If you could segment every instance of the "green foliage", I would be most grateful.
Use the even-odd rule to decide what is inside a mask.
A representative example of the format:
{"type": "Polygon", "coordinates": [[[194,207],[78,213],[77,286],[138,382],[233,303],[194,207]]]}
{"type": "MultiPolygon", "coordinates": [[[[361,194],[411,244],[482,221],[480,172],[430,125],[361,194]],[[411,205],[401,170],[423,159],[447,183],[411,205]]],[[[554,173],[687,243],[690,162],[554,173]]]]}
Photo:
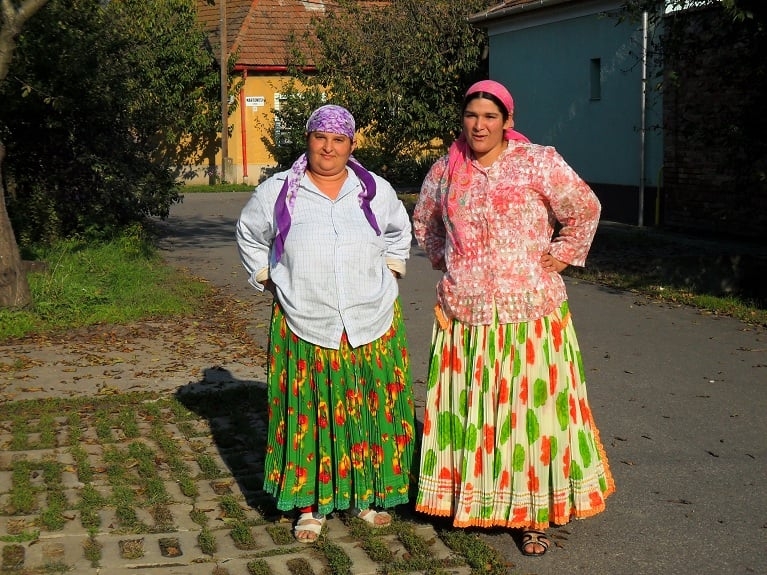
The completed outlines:
{"type": "Polygon", "coordinates": [[[75,233],[100,238],[148,216],[167,217],[171,205],[179,200],[178,179],[179,157],[201,152],[215,143],[218,125],[219,73],[215,58],[206,45],[204,33],[197,23],[194,0],[122,0],[105,3],[98,0],[51,0],[27,24],[20,35],[8,77],[0,86],[0,133],[8,149],[4,172],[9,192],[8,208],[12,224],[20,244],[68,237],[75,233]]]}
{"type": "Polygon", "coordinates": [[[396,0],[371,6],[354,1],[342,0],[338,9],[329,11],[326,17],[318,22],[315,30],[320,58],[317,63],[318,73],[310,82],[316,86],[329,86],[333,98],[353,112],[359,125],[384,148],[398,154],[414,145],[427,146],[434,138],[449,141],[460,127],[459,104],[468,85],[486,73],[483,67],[482,54],[487,42],[485,33],[467,22],[466,17],[494,3],[481,0],[458,2],[450,0],[396,0]]]}
{"type": "Polygon", "coordinates": [[[395,0],[389,3],[364,3],[342,0],[337,5],[327,6],[328,12],[303,36],[293,39],[296,67],[309,60],[316,62],[317,73],[309,76],[296,72],[297,82],[280,88],[285,97],[275,114],[278,137],[267,136],[262,140],[284,170],[305,150],[304,128],[306,120],[313,109],[326,102],[342,105],[350,110],[364,136],[362,146],[354,153],[370,169],[390,179],[394,184],[410,186],[419,184],[434,157],[444,150],[460,129],[459,107],[466,87],[487,73],[483,52],[487,42],[485,32],[467,23],[466,17],[496,2],[485,0],[457,2],[450,0],[395,0]]]}
{"type": "Polygon", "coordinates": [[[76,239],[58,242],[49,247],[39,247],[28,252],[31,258],[47,263],[47,270],[30,274],[29,278],[34,304],[28,309],[0,309],[0,339],[99,323],[123,323],[147,317],[164,317],[190,312],[209,291],[206,286],[163,264],[147,236],[136,227],[108,242],[88,242],[76,239]]]}

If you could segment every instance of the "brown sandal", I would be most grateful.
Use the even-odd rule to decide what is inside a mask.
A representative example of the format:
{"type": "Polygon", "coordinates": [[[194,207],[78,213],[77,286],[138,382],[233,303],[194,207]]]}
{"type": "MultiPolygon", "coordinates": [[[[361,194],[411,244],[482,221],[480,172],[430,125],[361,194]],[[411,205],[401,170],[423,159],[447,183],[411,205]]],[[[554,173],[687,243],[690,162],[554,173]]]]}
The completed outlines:
{"type": "Polygon", "coordinates": [[[544,532],[535,530],[524,530],[522,535],[521,550],[522,554],[528,556],[544,556],[550,545],[550,541],[544,532]],[[544,550],[540,551],[528,551],[527,548],[535,545],[539,546],[544,550]]]}

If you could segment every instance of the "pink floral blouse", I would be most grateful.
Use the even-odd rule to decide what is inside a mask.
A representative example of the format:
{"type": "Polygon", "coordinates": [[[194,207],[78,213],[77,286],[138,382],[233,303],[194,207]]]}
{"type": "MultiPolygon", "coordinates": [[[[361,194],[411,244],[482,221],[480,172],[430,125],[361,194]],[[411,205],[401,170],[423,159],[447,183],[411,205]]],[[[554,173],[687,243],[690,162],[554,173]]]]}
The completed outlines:
{"type": "Polygon", "coordinates": [[[545,272],[539,258],[547,253],[570,265],[583,266],[599,221],[601,206],[595,194],[553,147],[510,141],[508,147],[492,165],[486,168],[474,160],[469,171],[456,173],[463,180],[447,189],[446,178],[447,156],[438,160],[425,178],[414,214],[414,234],[435,268],[445,272],[437,286],[437,302],[447,316],[472,325],[490,324],[495,309],[502,324],[533,320],[550,313],[567,298],[564,282],[559,273],[545,272]],[[563,226],[554,238],[556,221],[563,226]]]}

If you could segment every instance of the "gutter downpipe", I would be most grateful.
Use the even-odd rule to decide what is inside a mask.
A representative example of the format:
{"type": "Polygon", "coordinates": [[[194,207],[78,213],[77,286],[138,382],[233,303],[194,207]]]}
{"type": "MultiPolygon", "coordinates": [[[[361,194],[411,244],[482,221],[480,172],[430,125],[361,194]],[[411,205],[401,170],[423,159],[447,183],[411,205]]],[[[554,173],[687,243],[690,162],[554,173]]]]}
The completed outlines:
{"type": "Polygon", "coordinates": [[[239,92],[240,102],[240,112],[241,134],[242,157],[243,183],[248,177],[247,139],[247,132],[245,108],[245,93],[244,86],[246,85],[247,75],[247,68],[243,72],[243,89],[239,92]]]}
{"type": "Polygon", "coordinates": [[[638,207],[638,226],[643,228],[644,199],[646,180],[645,158],[646,154],[646,133],[647,67],[648,35],[648,14],[645,10],[642,15],[642,46],[641,69],[641,108],[640,131],[640,153],[638,207]]]}

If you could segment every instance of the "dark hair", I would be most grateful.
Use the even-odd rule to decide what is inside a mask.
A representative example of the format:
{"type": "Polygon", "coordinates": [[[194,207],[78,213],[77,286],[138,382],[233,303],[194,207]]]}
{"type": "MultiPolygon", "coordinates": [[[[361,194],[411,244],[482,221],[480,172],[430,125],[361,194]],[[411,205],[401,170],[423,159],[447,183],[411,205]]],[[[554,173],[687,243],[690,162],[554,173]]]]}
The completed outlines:
{"type": "Polygon", "coordinates": [[[464,98],[463,104],[461,110],[461,115],[465,112],[466,108],[471,101],[478,98],[482,98],[490,100],[498,107],[502,114],[503,122],[507,121],[509,117],[509,112],[501,100],[493,94],[481,91],[477,91],[469,94],[464,98]]]}

